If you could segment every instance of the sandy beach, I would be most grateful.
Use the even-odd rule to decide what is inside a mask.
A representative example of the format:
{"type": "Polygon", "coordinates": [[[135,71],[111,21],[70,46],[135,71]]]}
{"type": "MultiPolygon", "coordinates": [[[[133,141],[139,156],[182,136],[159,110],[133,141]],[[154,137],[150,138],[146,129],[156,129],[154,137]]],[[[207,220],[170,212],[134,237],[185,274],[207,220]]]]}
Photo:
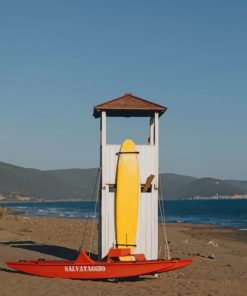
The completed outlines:
{"type": "MultiPolygon", "coordinates": [[[[19,273],[9,269],[3,262],[8,261],[13,261],[21,259],[34,259],[41,258],[50,259],[54,258],[73,259],[77,256],[78,250],[82,240],[86,222],[82,220],[39,217],[31,217],[17,216],[6,212],[0,219],[0,281],[1,285],[0,294],[4,296],[14,295],[19,296],[30,295],[34,296],[45,295],[53,296],[62,295],[164,295],[170,296],[195,295],[227,295],[245,296],[247,289],[247,277],[246,273],[247,259],[247,231],[203,225],[177,224],[167,224],[168,238],[172,257],[186,258],[191,257],[194,261],[193,265],[177,271],[162,274],[156,279],[143,279],[128,281],[120,281],[115,283],[104,281],[87,281],[37,277],[19,273]]],[[[88,250],[90,242],[90,237],[92,222],[90,222],[84,241],[84,248],[88,250]]],[[[94,236],[92,252],[97,254],[97,229],[94,236]]],[[[164,247],[160,239],[160,257],[164,252],[164,247]]],[[[162,228],[160,224],[160,237],[162,237],[162,228]]]]}

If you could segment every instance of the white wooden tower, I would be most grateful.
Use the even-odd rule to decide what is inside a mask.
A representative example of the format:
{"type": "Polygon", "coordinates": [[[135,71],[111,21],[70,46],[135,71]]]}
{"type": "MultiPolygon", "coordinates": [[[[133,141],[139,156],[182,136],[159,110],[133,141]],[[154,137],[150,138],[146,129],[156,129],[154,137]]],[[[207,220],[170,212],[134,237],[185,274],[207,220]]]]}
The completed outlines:
{"type": "Polygon", "coordinates": [[[113,145],[107,144],[107,130],[106,125],[107,117],[150,117],[150,135],[149,142],[145,145],[137,145],[139,163],[140,179],[140,193],[139,216],[136,240],[136,245],[135,253],[144,253],[147,259],[157,259],[158,255],[158,206],[159,166],[159,118],[168,108],[137,97],[128,93],[121,97],[105,102],[94,107],[94,117],[101,119],[100,130],[100,157],[101,177],[99,225],[99,255],[102,259],[107,254],[110,247],[115,246],[115,193],[116,183],[115,185],[118,154],[121,145],[113,145]]]}

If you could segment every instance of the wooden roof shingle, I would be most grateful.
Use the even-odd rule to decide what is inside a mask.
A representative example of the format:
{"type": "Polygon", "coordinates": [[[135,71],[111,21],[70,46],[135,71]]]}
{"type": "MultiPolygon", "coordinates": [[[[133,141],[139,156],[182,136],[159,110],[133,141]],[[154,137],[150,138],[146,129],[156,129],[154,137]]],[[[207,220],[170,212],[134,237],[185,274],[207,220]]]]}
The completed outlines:
{"type": "Polygon", "coordinates": [[[96,118],[100,117],[102,111],[106,111],[107,116],[113,117],[118,116],[131,117],[129,116],[138,117],[152,116],[156,111],[161,116],[167,109],[166,107],[152,102],[135,96],[130,93],[127,93],[122,96],[105,102],[95,106],[93,115],[96,118]]]}

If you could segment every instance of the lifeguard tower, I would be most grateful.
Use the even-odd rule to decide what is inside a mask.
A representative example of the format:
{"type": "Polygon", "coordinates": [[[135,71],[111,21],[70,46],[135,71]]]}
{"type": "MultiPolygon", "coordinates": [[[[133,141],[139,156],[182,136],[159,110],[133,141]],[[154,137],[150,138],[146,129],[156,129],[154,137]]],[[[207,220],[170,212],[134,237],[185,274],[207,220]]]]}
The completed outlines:
{"type": "Polygon", "coordinates": [[[101,177],[100,200],[99,235],[99,255],[102,259],[107,254],[110,247],[116,246],[115,225],[115,205],[116,171],[118,156],[120,145],[107,144],[107,129],[106,125],[107,117],[150,117],[149,132],[150,133],[149,142],[145,145],[137,145],[139,163],[140,179],[140,195],[138,223],[136,239],[136,252],[145,254],[147,259],[157,259],[158,255],[158,199],[159,177],[159,117],[165,112],[167,108],[152,102],[142,99],[131,94],[127,93],[120,97],[100,104],[94,107],[94,112],[93,114],[95,118],[100,118],[100,157],[101,177]]]}

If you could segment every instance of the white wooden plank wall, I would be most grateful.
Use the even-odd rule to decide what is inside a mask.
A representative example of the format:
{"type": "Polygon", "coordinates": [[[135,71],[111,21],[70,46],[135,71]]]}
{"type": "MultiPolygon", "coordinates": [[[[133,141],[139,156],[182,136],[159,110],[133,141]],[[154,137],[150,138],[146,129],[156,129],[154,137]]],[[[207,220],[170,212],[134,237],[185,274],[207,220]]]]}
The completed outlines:
{"type": "MultiPolygon", "coordinates": [[[[104,145],[104,156],[102,160],[102,173],[104,177],[102,179],[102,189],[101,214],[102,218],[101,223],[102,230],[101,243],[101,256],[104,257],[108,252],[109,248],[115,245],[115,213],[114,209],[115,205],[115,192],[109,192],[109,188],[108,184],[115,184],[117,163],[118,157],[117,153],[120,149],[120,145],[104,145]]],[[[148,259],[156,259],[158,255],[158,191],[153,187],[151,193],[141,193],[140,197],[139,214],[137,237],[137,244],[136,253],[144,253],[148,259]]],[[[144,185],[150,174],[156,175],[154,182],[158,181],[158,166],[155,145],[137,145],[140,174],[140,183],[144,185]]]]}

